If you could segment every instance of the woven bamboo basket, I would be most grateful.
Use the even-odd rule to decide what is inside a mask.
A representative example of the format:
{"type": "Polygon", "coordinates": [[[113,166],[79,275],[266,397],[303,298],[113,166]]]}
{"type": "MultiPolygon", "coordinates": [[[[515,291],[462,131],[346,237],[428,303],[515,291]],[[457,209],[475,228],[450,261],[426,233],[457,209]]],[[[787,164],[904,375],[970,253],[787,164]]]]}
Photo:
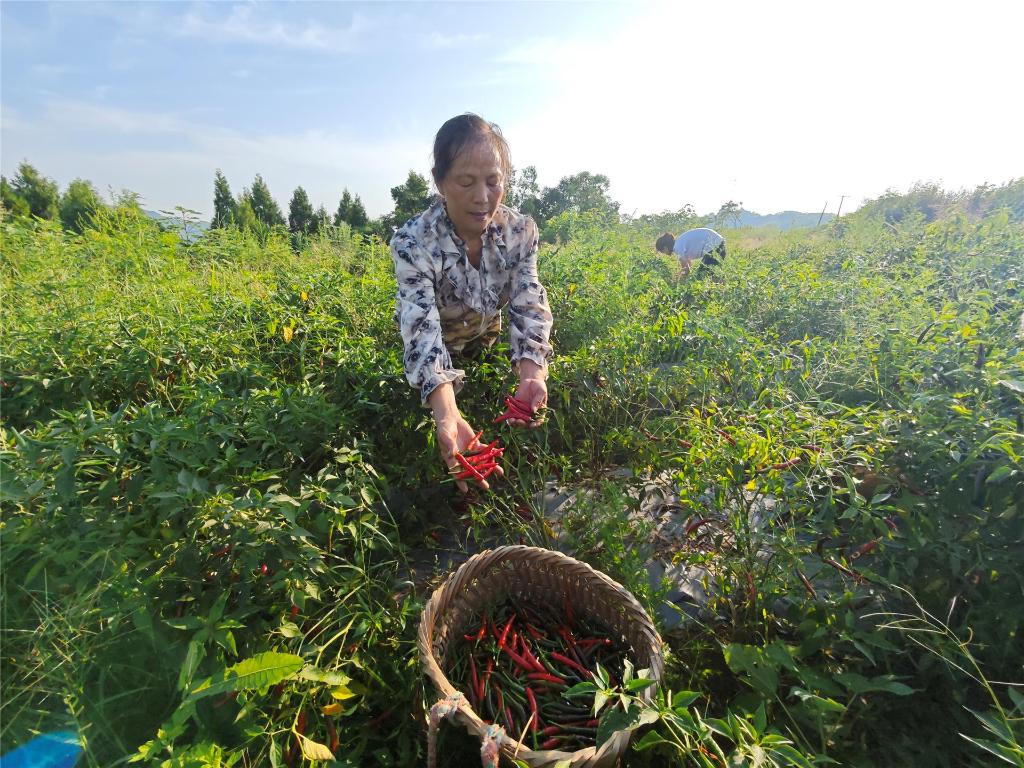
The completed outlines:
{"type": "MultiPolygon", "coordinates": [[[[474,555],[453,573],[433,594],[422,614],[418,635],[419,654],[426,674],[441,696],[450,702],[458,701],[451,713],[472,735],[484,741],[493,731],[458,693],[445,674],[449,652],[474,617],[508,597],[514,600],[561,607],[568,598],[577,620],[593,619],[615,634],[630,651],[637,669],[649,668],[652,678],[661,684],[664,665],[661,639],[651,620],[637,600],[621,585],[588,565],[556,551],[526,546],[505,546],[474,555]]],[[[501,754],[510,759],[515,758],[534,768],[551,768],[560,761],[568,760],[572,768],[606,768],[616,765],[628,746],[631,732],[619,731],[598,748],[592,747],[572,752],[554,750],[534,751],[515,740],[517,733],[499,741],[501,754]]],[[[640,694],[649,702],[654,690],[652,686],[640,694]]]]}

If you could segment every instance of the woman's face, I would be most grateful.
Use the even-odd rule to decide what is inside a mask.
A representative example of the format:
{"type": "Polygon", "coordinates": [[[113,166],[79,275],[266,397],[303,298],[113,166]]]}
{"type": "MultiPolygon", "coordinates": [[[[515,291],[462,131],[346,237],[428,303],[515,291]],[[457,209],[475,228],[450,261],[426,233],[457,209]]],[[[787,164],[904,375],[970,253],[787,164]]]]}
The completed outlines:
{"type": "Polygon", "coordinates": [[[446,202],[446,208],[458,235],[467,242],[480,237],[489,225],[503,197],[505,180],[497,151],[484,139],[466,145],[455,158],[446,176],[438,185],[440,191],[446,202]]]}

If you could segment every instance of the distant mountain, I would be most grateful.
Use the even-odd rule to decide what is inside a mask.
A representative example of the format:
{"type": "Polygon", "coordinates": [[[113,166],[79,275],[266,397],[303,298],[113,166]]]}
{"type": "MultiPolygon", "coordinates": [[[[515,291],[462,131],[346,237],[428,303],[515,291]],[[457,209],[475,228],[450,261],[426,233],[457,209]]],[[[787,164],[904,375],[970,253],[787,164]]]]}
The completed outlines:
{"type": "Polygon", "coordinates": [[[740,227],[762,227],[767,226],[776,227],[781,230],[817,226],[820,218],[823,225],[834,218],[834,214],[826,213],[822,216],[818,213],[805,213],[794,211],[786,211],[765,215],[755,213],[740,209],[739,218],[733,226],[740,227]]]}

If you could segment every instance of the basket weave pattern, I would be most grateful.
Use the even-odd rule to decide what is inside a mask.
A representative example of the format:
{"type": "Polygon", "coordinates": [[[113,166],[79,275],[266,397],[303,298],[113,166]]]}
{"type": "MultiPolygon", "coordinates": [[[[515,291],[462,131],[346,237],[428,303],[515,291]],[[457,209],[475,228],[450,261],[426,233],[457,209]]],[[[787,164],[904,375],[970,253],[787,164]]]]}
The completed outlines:
{"type": "MultiPolygon", "coordinates": [[[[662,641],[648,616],[636,599],[618,583],[586,564],[558,552],[527,546],[506,546],[476,554],[462,565],[434,593],[423,611],[418,636],[419,653],[425,672],[443,698],[457,692],[443,671],[449,666],[449,651],[456,646],[471,622],[489,608],[508,598],[526,605],[548,606],[560,614],[567,600],[577,622],[595,621],[612,632],[613,636],[628,648],[637,668],[649,668],[653,679],[660,683],[663,675],[662,641]]],[[[591,747],[573,752],[553,750],[533,751],[513,741],[519,734],[508,734],[512,740],[501,745],[503,754],[522,760],[534,768],[548,768],[560,760],[569,760],[573,768],[602,768],[615,765],[628,745],[630,733],[617,732],[599,748],[591,747]]],[[[487,726],[467,703],[455,715],[472,735],[482,739],[487,726]]],[[[650,701],[653,689],[647,688],[640,695],[650,701]]]]}

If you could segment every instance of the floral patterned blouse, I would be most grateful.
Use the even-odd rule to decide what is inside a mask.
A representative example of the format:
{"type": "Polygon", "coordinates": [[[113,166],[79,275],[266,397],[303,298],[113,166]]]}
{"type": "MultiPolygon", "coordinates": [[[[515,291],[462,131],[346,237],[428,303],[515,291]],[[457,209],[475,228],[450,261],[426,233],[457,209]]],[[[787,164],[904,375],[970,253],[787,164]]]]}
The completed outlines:
{"type": "Polygon", "coordinates": [[[537,276],[538,231],[534,220],[505,206],[499,206],[484,236],[479,268],[471,266],[464,242],[458,237],[441,199],[397,230],[390,243],[397,279],[396,315],[405,347],[404,366],[409,383],[420,391],[423,404],[438,385],[450,381],[457,393],[463,386],[466,372],[453,366],[452,356],[470,355],[494,343],[501,331],[501,309],[508,305],[512,364],[526,358],[545,368],[553,350],[549,342],[552,320],[546,293],[537,276]]]}

